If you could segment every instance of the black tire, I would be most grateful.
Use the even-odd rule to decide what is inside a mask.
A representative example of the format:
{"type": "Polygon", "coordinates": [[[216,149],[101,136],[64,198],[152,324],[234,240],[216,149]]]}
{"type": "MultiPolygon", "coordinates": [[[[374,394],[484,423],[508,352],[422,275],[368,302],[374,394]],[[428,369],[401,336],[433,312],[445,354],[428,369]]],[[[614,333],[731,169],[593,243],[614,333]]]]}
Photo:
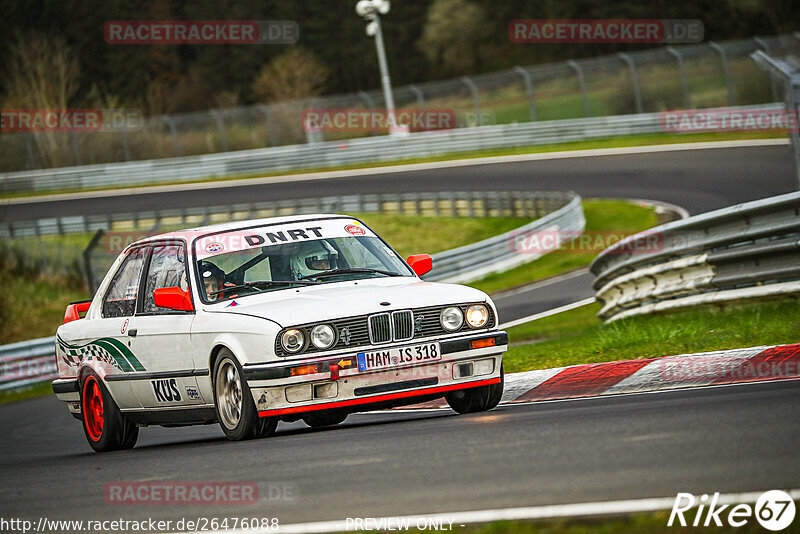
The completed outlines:
{"type": "Polygon", "coordinates": [[[277,425],[277,418],[260,418],[239,362],[230,350],[223,348],[220,352],[214,366],[212,378],[216,414],[221,428],[229,440],[236,441],[265,437],[270,436],[274,432],[277,425]]]}
{"type": "Polygon", "coordinates": [[[487,411],[496,407],[499,403],[502,397],[504,386],[504,376],[502,363],[501,362],[500,376],[501,380],[498,384],[493,384],[449,392],[445,396],[446,401],[451,408],[459,414],[463,414],[487,411]]]}
{"type": "Polygon", "coordinates": [[[309,427],[316,428],[336,425],[341,423],[348,417],[348,413],[334,410],[320,410],[322,411],[313,412],[303,416],[302,419],[309,427]]]}
{"type": "Polygon", "coordinates": [[[100,378],[92,372],[87,372],[81,382],[81,418],[85,435],[91,447],[97,452],[105,452],[123,449],[129,449],[134,447],[138,438],[138,428],[124,417],[100,378]]]}

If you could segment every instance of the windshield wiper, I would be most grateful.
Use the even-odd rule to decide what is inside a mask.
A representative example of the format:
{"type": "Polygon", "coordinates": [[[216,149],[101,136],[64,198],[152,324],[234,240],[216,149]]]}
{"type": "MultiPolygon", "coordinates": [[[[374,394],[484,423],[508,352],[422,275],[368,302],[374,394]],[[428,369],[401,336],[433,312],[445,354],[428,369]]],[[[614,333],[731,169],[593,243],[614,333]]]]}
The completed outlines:
{"type": "Polygon", "coordinates": [[[376,274],[381,274],[387,276],[402,276],[404,275],[394,272],[369,268],[348,268],[344,269],[336,269],[308,275],[300,276],[301,280],[341,275],[346,274],[357,274],[361,273],[376,274]]]}
{"type": "Polygon", "coordinates": [[[303,285],[313,285],[317,283],[309,280],[273,280],[269,281],[265,280],[263,281],[255,281],[242,284],[224,287],[216,291],[209,293],[209,296],[243,289],[247,289],[259,291],[278,286],[303,285]]]}

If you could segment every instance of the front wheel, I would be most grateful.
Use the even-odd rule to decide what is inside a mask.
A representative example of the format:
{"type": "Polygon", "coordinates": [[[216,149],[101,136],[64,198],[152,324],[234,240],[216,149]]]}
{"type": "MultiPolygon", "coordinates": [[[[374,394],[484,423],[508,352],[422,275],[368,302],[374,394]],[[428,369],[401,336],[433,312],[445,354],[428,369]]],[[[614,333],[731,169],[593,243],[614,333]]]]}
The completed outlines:
{"type": "Polygon", "coordinates": [[[106,452],[116,450],[133,448],[138,438],[138,427],[127,420],[121,412],[106,388],[95,374],[90,372],[83,380],[81,390],[81,404],[83,428],[87,440],[92,448],[97,452],[106,452]]]}
{"type": "Polygon", "coordinates": [[[257,411],[245,379],[242,374],[241,367],[233,354],[227,349],[222,349],[214,366],[213,381],[216,414],[221,428],[229,440],[235,441],[266,437],[274,433],[277,423],[277,418],[260,418],[257,411]]]}
{"type": "Polygon", "coordinates": [[[460,414],[472,413],[491,410],[497,406],[501,400],[504,386],[504,376],[502,363],[501,362],[500,377],[501,379],[499,383],[460,390],[450,392],[446,394],[445,398],[449,406],[455,411],[460,414]]]}

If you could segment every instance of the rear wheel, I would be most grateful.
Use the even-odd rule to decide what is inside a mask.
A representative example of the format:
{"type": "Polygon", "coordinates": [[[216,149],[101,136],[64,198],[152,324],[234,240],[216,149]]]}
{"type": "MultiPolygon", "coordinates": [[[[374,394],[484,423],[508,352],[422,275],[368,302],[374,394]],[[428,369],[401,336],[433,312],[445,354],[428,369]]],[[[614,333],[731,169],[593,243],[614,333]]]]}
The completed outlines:
{"type": "Polygon", "coordinates": [[[303,421],[309,426],[313,428],[336,425],[341,423],[348,417],[348,413],[339,412],[331,410],[321,410],[323,411],[313,412],[303,416],[303,421]]]}
{"type": "Polygon", "coordinates": [[[455,411],[460,414],[472,413],[491,410],[497,406],[501,400],[504,386],[504,380],[503,367],[501,362],[500,377],[501,379],[499,383],[460,390],[450,392],[446,394],[445,398],[449,406],[455,411]]]}
{"type": "Polygon", "coordinates": [[[235,441],[266,437],[274,433],[277,423],[277,418],[260,418],[253,401],[246,381],[243,376],[241,367],[233,354],[227,349],[222,349],[214,367],[214,389],[215,407],[220,427],[230,440],[235,441]]]}
{"type": "Polygon", "coordinates": [[[89,373],[84,378],[81,389],[81,401],[82,419],[85,436],[91,447],[98,452],[104,452],[122,449],[129,449],[134,447],[138,438],[138,428],[124,417],[108,391],[95,374],[89,373]]]}

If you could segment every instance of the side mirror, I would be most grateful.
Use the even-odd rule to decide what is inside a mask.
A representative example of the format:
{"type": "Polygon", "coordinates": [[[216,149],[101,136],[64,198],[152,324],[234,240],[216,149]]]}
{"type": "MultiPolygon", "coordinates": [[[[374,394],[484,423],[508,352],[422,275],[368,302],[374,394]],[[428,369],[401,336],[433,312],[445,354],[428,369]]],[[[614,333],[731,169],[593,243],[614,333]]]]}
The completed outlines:
{"type": "Polygon", "coordinates": [[[433,262],[432,257],[428,254],[420,254],[407,257],[407,262],[414,272],[420,277],[432,270],[433,266],[433,262]]]}
{"type": "Polygon", "coordinates": [[[188,292],[183,290],[179,287],[167,287],[163,288],[159,288],[154,291],[154,303],[156,306],[180,311],[194,311],[194,309],[191,298],[188,292]]]}

